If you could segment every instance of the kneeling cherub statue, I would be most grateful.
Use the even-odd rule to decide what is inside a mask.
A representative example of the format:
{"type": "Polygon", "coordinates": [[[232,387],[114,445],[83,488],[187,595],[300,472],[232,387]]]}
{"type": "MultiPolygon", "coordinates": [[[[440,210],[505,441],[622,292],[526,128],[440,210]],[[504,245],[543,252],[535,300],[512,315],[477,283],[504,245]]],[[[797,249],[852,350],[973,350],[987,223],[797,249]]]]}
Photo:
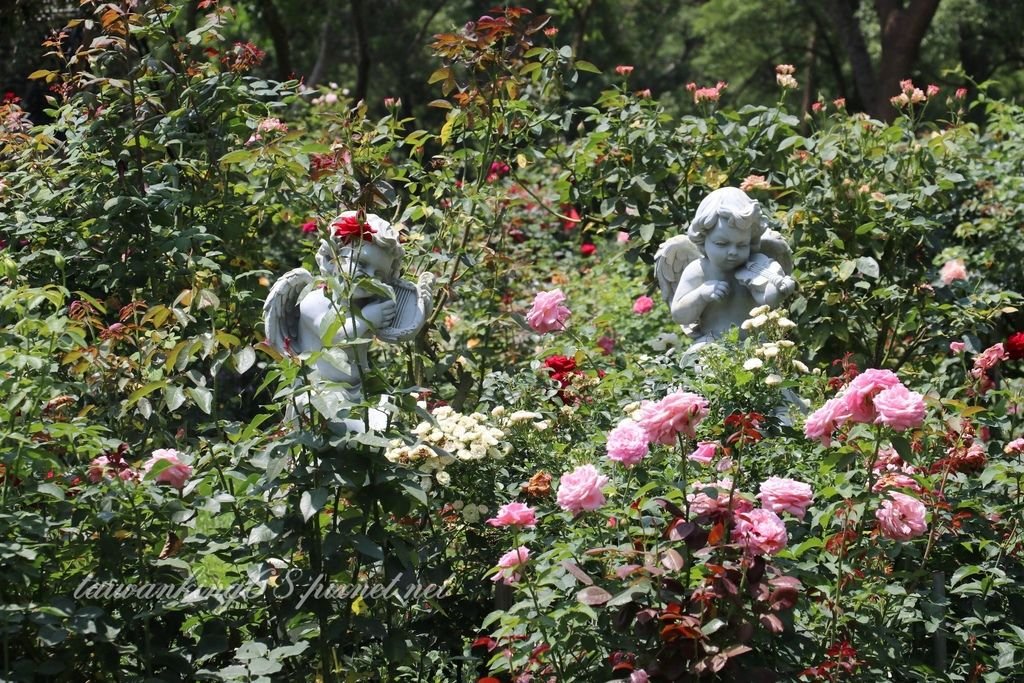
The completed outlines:
{"type": "MultiPolygon", "coordinates": [[[[321,275],[317,279],[305,268],[293,269],[280,278],[270,290],[264,306],[266,342],[283,354],[303,355],[319,352],[311,378],[313,390],[308,400],[340,431],[363,431],[362,423],[347,417],[347,406],[363,401],[363,379],[370,369],[367,350],[373,337],[392,344],[411,339],[422,329],[431,311],[433,275],[425,271],[414,284],[400,278],[403,250],[393,225],[373,214],[366,214],[364,222],[356,211],[345,211],[332,224],[332,240],[322,240],[315,258],[321,275]]],[[[376,414],[371,409],[370,426],[377,430],[387,423],[386,415],[376,414]]]]}
{"type": "Polygon", "coordinates": [[[708,342],[719,338],[731,327],[741,325],[753,308],[763,305],[775,307],[796,290],[796,282],[791,276],[793,268],[792,252],[779,234],[769,229],[758,203],[736,188],[726,187],[713,191],[702,200],[686,233],[666,240],[659,248],[655,257],[655,272],[663,297],[670,306],[672,317],[695,342],[708,342]]]}

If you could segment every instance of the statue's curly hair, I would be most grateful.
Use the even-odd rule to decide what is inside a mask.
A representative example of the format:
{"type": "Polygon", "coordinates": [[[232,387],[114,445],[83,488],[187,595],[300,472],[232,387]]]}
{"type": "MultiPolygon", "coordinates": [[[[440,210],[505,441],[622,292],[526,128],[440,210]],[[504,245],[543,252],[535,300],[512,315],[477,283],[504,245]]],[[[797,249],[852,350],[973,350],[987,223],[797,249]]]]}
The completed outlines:
{"type": "Polygon", "coordinates": [[[750,230],[751,238],[750,251],[755,254],[758,250],[761,238],[768,226],[767,219],[763,216],[759,203],[738,188],[727,187],[717,189],[706,196],[699,205],[695,215],[687,229],[687,237],[703,254],[706,237],[718,224],[719,220],[725,220],[729,226],[750,230]]]}
{"type": "MultiPolygon", "coordinates": [[[[392,225],[375,214],[365,214],[366,221],[372,229],[369,240],[358,240],[354,245],[352,240],[336,236],[329,240],[322,240],[315,258],[322,274],[327,275],[338,274],[337,263],[351,260],[364,245],[368,243],[385,251],[392,259],[392,267],[387,281],[393,281],[399,278],[404,250],[398,239],[398,233],[392,225]]],[[[335,223],[345,218],[359,215],[357,211],[345,211],[331,222],[335,223]]]]}

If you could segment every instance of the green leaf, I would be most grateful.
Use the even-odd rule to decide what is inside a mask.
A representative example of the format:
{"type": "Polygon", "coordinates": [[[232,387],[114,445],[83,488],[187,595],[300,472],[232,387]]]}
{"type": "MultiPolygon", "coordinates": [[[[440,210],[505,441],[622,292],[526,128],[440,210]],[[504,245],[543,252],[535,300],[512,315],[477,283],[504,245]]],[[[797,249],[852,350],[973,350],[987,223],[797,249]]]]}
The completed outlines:
{"type": "Polygon", "coordinates": [[[847,259],[840,264],[838,270],[838,276],[839,280],[844,281],[848,279],[852,275],[856,268],[856,262],[851,259],[847,259]]]}
{"type": "Polygon", "coordinates": [[[601,74],[601,70],[596,66],[590,62],[585,60],[576,60],[574,64],[575,68],[579,71],[590,72],[590,73],[601,74]]]}
{"type": "Polygon", "coordinates": [[[357,534],[349,538],[349,544],[361,554],[376,560],[384,560],[383,552],[380,546],[365,535],[357,534]]]}
{"type": "Polygon", "coordinates": [[[866,276],[872,278],[879,278],[880,270],[878,262],[872,256],[864,256],[858,258],[856,261],[856,269],[866,276]]]}
{"type": "Polygon", "coordinates": [[[254,349],[250,346],[245,346],[233,355],[233,360],[236,371],[240,374],[244,374],[248,370],[255,364],[256,356],[254,349]]]}
{"type": "Polygon", "coordinates": [[[65,500],[65,491],[53,483],[42,483],[37,486],[37,491],[51,496],[59,500],[65,500]]]}
{"type": "Polygon", "coordinates": [[[184,402],[186,397],[181,387],[176,385],[169,385],[164,388],[163,395],[167,409],[172,412],[178,409],[184,402]]]}
{"type": "Polygon", "coordinates": [[[205,414],[210,415],[212,411],[212,400],[213,396],[211,390],[201,387],[190,387],[185,390],[188,394],[205,414]]]}
{"type": "Polygon", "coordinates": [[[299,505],[304,521],[307,521],[315,515],[322,509],[329,497],[328,491],[321,488],[310,491],[304,491],[301,496],[299,505]]]}

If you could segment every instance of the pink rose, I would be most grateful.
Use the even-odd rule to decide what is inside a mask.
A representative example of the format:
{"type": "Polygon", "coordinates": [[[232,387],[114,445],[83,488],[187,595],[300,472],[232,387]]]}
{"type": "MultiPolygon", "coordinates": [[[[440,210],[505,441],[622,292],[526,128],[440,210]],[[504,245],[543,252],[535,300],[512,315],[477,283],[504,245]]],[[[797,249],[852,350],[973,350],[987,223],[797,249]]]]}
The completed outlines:
{"type": "Polygon", "coordinates": [[[98,483],[113,473],[114,469],[111,462],[107,456],[98,456],[91,461],[86,475],[88,480],[93,483],[98,483]]]}
{"type": "Polygon", "coordinates": [[[556,499],[557,504],[563,509],[574,513],[596,510],[605,503],[605,497],[601,491],[602,487],[608,483],[608,478],[600,474],[594,466],[589,464],[580,466],[570,473],[561,476],[556,499]]]}
{"type": "Polygon", "coordinates": [[[971,371],[972,376],[979,378],[986,374],[986,372],[994,367],[1000,362],[1009,358],[1009,356],[1005,349],[1004,344],[1000,342],[989,347],[975,358],[974,365],[971,371]]]}
{"type": "Polygon", "coordinates": [[[950,342],[949,347],[950,352],[956,354],[963,352],[966,346],[964,342],[953,341],[955,342],[950,342]]]}
{"type": "Polygon", "coordinates": [[[733,483],[731,479],[726,478],[710,484],[694,483],[693,488],[697,493],[687,494],[690,514],[698,516],[714,516],[718,514],[723,514],[745,512],[754,508],[751,502],[733,489],[733,483]],[[716,497],[712,498],[704,491],[708,489],[715,489],[716,497]]]}
{"type": "Polygon", "coordinates": [[[681,433],[691,438],[695,438],[695,428],[708,413],[708,403],[703,397],[691,392],[678,391],[666,396],[658,402],[647,402],[641,409],[637,421],[646,431],[651,442],[667,445],[674,445],[677,434],[681,433]]]}
{"type": "Polygon", "coordinates": [[[754,556],[775,554],[786,547],[788,539],[785,525],[775,512],[765,509],[755,509],[737,515],[734,537],[746,549],[747,553],[754,556]]]}
{"type": "Polygon", "coordinates": [[[1004,448],[1004,453],[1010,455],[1018,455],[1024,452],[1024,438],[1017,438],[1007,444],[1004,448]]]}
{"type": "Polygon", "coordinates": [[[496,527],[514,526],[531,528],[536,526],[536,518],[535,511],[525,504],[518,502],[511,502],[499,508],[497,515],[493,518],[487,520],[487,524],[496,527]]]}
{"type": "Polygon", "coordinates": [[[629,241],[630,237],[629,233],[624,231],[618,231],[616,237],[617,243],[625,243],[629,241]]]}
{"type": "Polygon", "coordinates": [[[940,279],[944,284],[948,285],[955,281],[968,279],[968,275],[963,259],[951,259],[944,264],[939,272],[940,279]]]}
{"type": "Polygon", "coordinates": [[[844,402],[851,421],[863,423],[874,423],[877,414],[873,401],[875,395],[884,390],[901,384],[898,378],[892,371],[872,368],[855,377],[840,395],[844,402]]]}
{"type": "Polygon", "coordinates": [[[923,493],[924,489],[917,481],[907,474],[896,472],[887,472],[882,474],[872,487],[872,491],[877,493],[890,488],[897,488],[908,489],[917,493],[923,493]]]}
{"type": "Polygon", "coordinates": [[[652,298],[644,295],[637,298],[634,303],[632,309],[634,313],[640,315],[648,313],[653,309],[654,303],[652,298]]]}
{"type": "Polygon", "coordinates": [[[694,451],[686,457],[690,460],[706,465],[710,464],[713,460],[719,445],[715,442],[701,442],[694,451]]]}
{"type": "Polygon", "coordinates": [[[825,446],[830,446],[833,433],[837,427],[849,418],[845,401],[841,398],[837,397],[828,400],[824,405],[809,416],[806,421],[804,431],[808,439],[817,440],[825,446]]]}
{"type": "Polygon", "coordinates": [[[619,65],[615,67],[615,72],[620,75],[627,76],[633,72],[634,68],[632,65],[619,65]]]}
{"type": "Polygon", "coordinates": [[[644,669],[638,669],[630,673],[629,683],[648,683],[649,679],[648,675],[644,669]]]}
{"type": "Polygon", "coordinates": [[[882,502],[880,507],[875,513],[882,534],[897,541],[906,541],[926,533],[927,525],[925,518],[926,508],[920,501],[906,494],[890,491],[887,499],[882,502]]]}
{"type": "Polygon", "coordinates": [[[758,496],[764,508],[778,514],[785,511],[800,519],[805,516],[806,510],[813,501],[813,493],[810,485],[795,480],[772,476],[761,484],[758,496]]]}
{"type": "Polygon", "coordinates": [[[561,289],[556,289],[551,291],[543,291],[537,293],[531,308],[526,317],[528,324],[536,331],[542,333],[561,331],[565,328],[565,322],[571,314],[571,310],[561,304],[565,301],[565,296],[561,289]]]}
{"type": "Polygon", "coordinates": [[[908,390],[902,383],[879,392],[874,399],[874,404],[878,414],[874,423],[888,426],[898,431],[920,427],[923,423],[926,412],[924,401],[921,394],[908,390]]]}
{"type": "Polygon", "coordinates": [[[609,459],[619,462],[627,467],[631,467],[641,461],[649,452],[648,440],[646,431],[631,419],[623,419],[609,434],[606,447],[609,459]]]}
{"type": "Polygon", "coordinates": [[[504,554],[499,560],[497,565],[501,570],[490,578],[495,582],[501,582],[507,585],[514,585],[519,581],[520,575],[517,571],[526,563],[530,556],[530,552],[528,548],[524,546],[519,547],[504,554]]]}
{"type": "Polygon", "coordinates": [[[150,473],[158,463],[165,461],[170,464],[158,472],[155,478],[157,483],[166,483],[179,490],[183,488],[192,474],[192,467],[179,459],[180,453],[173,449],[159,449],[154,451],[151,456],[143,465],[144,474],[150,473]]]}

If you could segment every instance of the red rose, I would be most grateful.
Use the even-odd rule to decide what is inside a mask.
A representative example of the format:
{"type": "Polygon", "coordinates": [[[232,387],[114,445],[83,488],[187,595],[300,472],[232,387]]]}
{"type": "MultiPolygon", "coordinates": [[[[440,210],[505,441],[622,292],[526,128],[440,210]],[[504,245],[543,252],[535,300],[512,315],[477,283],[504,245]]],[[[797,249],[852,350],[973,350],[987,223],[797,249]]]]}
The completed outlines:
{"type": "Polygon", "coordinates": [[[1024,331],[1020,331],[1011,335],[1004,344],[1004,348],[1010,359],[1017,360],[1024,358],[1024,331]]]}
{"type": "Polygon", "coordinates": [[[317,224],[315,220],[309,220],[311,221],[304,222],[301,226],[301,231],[305,234],[316,232],[317,228],[317,224]]]}
{"type": "Polygon", "coordinates": [[[373,235],[376,231],[367,223],[361,223],[356,216],[352,215],[340,219],[332,224],[335,229],[334,236],[340,238],[345,241],[352,241],[356,239],[360,239],[371,241],[373,235]]]}
{"type": "Polygon", "coordinates": [[[544,366],[552,370],[552,374],[563,374],[576,370],[576,364],[575,359],[559,355],[554,355],[547,358],[544,362],[544,366]]]}
{"type": "Polygon", "coordinates": [[[592,256],[597,250],[596,246],[592,243],[586,243],[580,246],[580,250],[581,254],[585,257],[592,256]]]}

